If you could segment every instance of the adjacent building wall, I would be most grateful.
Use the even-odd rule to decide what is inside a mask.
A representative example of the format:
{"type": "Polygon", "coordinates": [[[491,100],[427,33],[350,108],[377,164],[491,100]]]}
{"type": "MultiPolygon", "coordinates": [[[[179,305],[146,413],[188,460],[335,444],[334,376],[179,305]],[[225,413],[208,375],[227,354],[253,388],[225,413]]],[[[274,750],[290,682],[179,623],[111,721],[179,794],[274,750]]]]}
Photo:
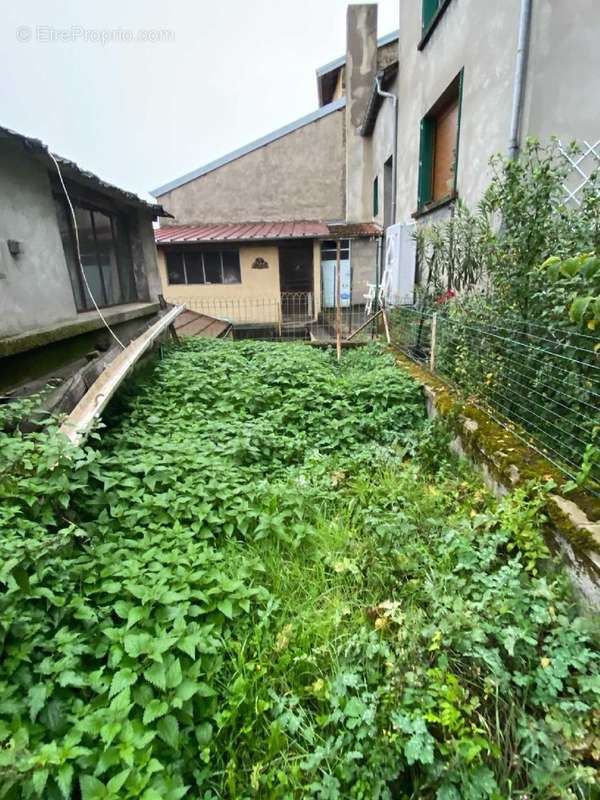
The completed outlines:
{"type": "Polygon", "coordinates": [[[421,2],[400,2],[398,183],[397,188],[397,222],[410,223],[416,210],[419,163],[420,122],[460,71],[464,70],[459,142],[457,181],[458,196],[469,205],[475,205],[490,179],[489,158],[495,152],[507,152],[508,144],[520,0],[505,0],[501,3],[482,2],[478,0],[452,0],[423,49],[417,50],[421,35],[421,2]]]}
{"type": "Polygon", "coordinates": [[[368,291],[368,283],[376,283],[377,244],[377,240],[365,239],[356,239],[351,241],[352,296],[352,305],[360,305],[366,302],[364,296],[368,291]]]}
{"type": "Polygon", "coordinates": [[[597,95],[597,86],[600,73],[600,48],[597,43],[600,27],[600,3],[596,0],[577,0],[573,2],[558,2],[554,0],[533,0],[530,53],[527,75],[526,98],[523,121],[523,132],[545,139],[554,135],[566,142],[587,140],[593,143],[600,139],[600,108],[597,95]]]}
{"type": "Polygon", "coordinates": [[[2,196],[0,204],[0,338],[17,335],[27,331],[65,322],[77,315],[75,303],[58,228],[57,219],[47,171],[44,165],[24,153],[20,144],[5,141],[0,150],[0,180],[2,187],[2,196]],[[17,257],[10,254],[7,243],[10,239],[19,241],[22,251],[17,257]]]}
{"type": "Polygon", "coordinates": [[[274,141],[221,166],[158,197],[159,203],[176,218],[169,221],[170,225],[206,222],[222,222],[305,220],[344,220],[344,109],[342,108],[303,126],[274,141]]]}
{"type": "MultiPolygon", "coordinates": [[[[379,207],[377,216],[373,217],[374,221],[383,227],[385,214],[384,177],[384,164],[393,154],[394,120],[394,110],[393,101],[389,98],[382,98],[382,103],[371,135],[372,147],[372,166],[373,170],[372,179],[378,178],[379,207]]],[[[390,86],[384,90],[397,95],[399,87],[398,77],[396,77],[390,86]]]]}
{"type": "MultiPolygon", "coordinates": [[[[419,162],[420,121],[460,70],[464,68],[457,176],[458,197],[472,207],[478,202],[491,177],[489,158],[496,153],[507,154],[509,142],[516,52],[521,0],[504,0],[501,4],[477,0],[452,0],[422,51],[416,49],[421,37],[421,2],[400,2],[400,26],[398,217],[399,222],[409,222],[417,207],[417,186],[419,162]]],[[[600,73],[600,49],[597,45],[597,33],[600,28],[600,4],[595,0],[580,0],[570,3],[553,0],[533,0],[529,57],[522,123],[522,140],[529,135],[545,139],[555,135],[566,141],[597,141],[600,136],[600,108],[593,95],[594,80],[600,73]]],[[[447,207],[420,218],[422,222],[437,220],[450,212],[447,207]]]]}

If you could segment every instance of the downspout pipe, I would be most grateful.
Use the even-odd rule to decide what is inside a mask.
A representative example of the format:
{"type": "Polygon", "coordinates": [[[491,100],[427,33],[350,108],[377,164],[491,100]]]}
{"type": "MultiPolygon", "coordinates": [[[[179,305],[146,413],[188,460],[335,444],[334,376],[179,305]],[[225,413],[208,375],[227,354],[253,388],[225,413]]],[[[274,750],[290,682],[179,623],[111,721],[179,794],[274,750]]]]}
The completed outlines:
{"type": "Polygon", "coordinates": [[[521,127],[524,103],[527,66],[529,51],[532,5],[532,0],[521,0],[517,49],[514,78],[511,123],[508,156],[510,160],[516,160],[519,154],[521,139],[521,127]]]}
{"type": "Polygon", "coordinates": [[[385,98],[391,98],[393,105],[394,124],[393,129],[393,148],[392,193],[391,216],[391,224],[395,224],[396,220],[396,212],[397,200],[396,196],[397,180],[397,160],[398,138],[398,99],[395,94],[382,90],[381,85],[381,74],[377,74],[375,78],[375,83],[378,95],[385,98]]]}

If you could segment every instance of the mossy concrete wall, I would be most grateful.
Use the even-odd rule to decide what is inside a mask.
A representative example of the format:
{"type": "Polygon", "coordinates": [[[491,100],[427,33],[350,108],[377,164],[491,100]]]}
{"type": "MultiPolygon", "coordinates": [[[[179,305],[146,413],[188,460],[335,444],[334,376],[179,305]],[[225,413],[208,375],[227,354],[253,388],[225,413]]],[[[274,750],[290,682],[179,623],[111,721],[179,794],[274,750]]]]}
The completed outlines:
{"type": "Polygon", "coordinates": [[[549,521],[548,530],[551,545],[561,553],[573,582],[587,603],[600,610],[600,500],[581,489],[564,495],[565,475],[539,453],[527,445],[507,427],[497,424],[482,408],[465,401],[431,373],[395,351],[398,366],[411,374],[423,387],[428,413],[431,417],[439,415],[445,418],[456,434],[452,449],[470,460],[481,472],[488,487],[499,496],[528,481],[554,481],[556,489],[547,495],[546,510],[549,521]]]}

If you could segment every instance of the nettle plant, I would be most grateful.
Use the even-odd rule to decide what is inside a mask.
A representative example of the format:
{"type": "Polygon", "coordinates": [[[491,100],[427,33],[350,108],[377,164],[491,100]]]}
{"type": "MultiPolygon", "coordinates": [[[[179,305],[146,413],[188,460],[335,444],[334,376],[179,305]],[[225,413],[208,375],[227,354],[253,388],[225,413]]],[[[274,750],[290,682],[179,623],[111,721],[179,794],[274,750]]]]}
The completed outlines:
{"type": "Polygon", "coordinates": [[[345,353],[340,365],[333,354],[301,345],[190,341],[172,350],[106,419],[107,427],[79,449],[68,444],[50,418],[33,433],[20,429],[19,420],[31,407],[2,406],[0,496],[1,539],[0,797],[97,800],[203,798],[386,798],[471,800],[533,797],[545,799],[597,796],[599,652],[590,620],[578,613],[564,574],[543,543],[543,489],[531,485],[497,503],[448,449],[449,436],[439,423],[426,423],[421,390],[377,347],[345,353]]]}

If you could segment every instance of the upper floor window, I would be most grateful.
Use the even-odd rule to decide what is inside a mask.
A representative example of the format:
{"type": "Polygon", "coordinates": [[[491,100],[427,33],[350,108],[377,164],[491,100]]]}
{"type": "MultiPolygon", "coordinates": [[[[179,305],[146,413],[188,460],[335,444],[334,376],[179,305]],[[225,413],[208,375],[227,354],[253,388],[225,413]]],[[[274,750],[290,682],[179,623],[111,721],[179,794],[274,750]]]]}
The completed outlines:
{"type": "Polygon", "coordinates": [[[422,0],[422,16],[421,39],[418,45],[419,51],[424,47],[451,0],[422,0]]]}
{"type": "MultiPolygon", "coordinates": [[[[324,240],[321,244],[321,261],[335,261],[337,257],[337,240],[324,240]]],[[[346,239],[339,240],[340,248],[340,260],[342,261],[350,259],[350,240],[346,239]]]]}
{"type": "Polygon", "coordinates": [[[239,251],[235,249],[219,250],[208,249],[202,250],[169,251],[166,255],[167,274],[169,284],[235,284],[241,282],[239,251]]]}
{"type": "Polygon", "coordinates": [[[461,72],[421,121],[419,171],[418,202],[419,209],[430,203],[436,203],[452,197],[456,194],[456,187],[462,72],[461,72]]]}
{"type": "Polygon", "coordinates": [[[79,203],[74,206],[81,259],[81,267],[77,259],[72,217],[69,209],[62,197],[54,196],[60,233],[77,309],[81,311],[92,310],[95,305],[103,307],[132,302],[137,299],[127,221],[123,215],[79,203]]]}

